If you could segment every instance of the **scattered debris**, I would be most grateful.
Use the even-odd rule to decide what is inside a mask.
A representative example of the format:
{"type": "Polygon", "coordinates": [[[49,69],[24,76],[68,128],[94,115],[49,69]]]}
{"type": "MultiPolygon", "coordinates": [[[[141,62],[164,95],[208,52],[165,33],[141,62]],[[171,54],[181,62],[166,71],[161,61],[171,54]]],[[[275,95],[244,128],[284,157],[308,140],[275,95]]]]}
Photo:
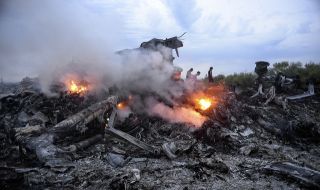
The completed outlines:
{"type": "MultiPolygon", "coordinates": [[[[183,105],[183,110],[191,108],[193,112],[180,116],[186,120],[167,120],[140,110],[141,105],[130,105],[135,103],[130,94],[124,98],[110,89],[106,95],[92,97],[83,95],[90,89],[77,88],[73,91],[60,91],[57,96],[49,97],[39,92],[37,80],[26,78],[18,85],[8,85],[0,96],[0,186],[4,189],[157,189],[267,189],[278,187],[285,189],[320,188],[320,150],[319,146],[320,124],[319,109],[320,99],[314,92],[314,86],[310,83],[308,92],[302,95],[285,97],[276,93],[277,85],[270,86],[268,94],[263,92],[263,79],[269,62],[257,62],[256,73],[260,75],[258,92],[251,97],[230,92],[225,87],[200,85],[199,89],[186,93],[174,104],[166,99],[151,93],[140,92],[139,98],[157,97],[162,104],[170,108],[183,105]],[[203,119],[198,126],[189,122],[193,117],[203,119]],[[309,97],[300,101],[285,101],[299,99],[309,97]],[[279,110],[279,105],[285,108],[279,110]]],[[[172,49],[177,49],[183,45],[178,36],[164,40],[156,39],[142,43],[140,48],[152,48],[159,43],[172,49]]],[[[171,82],[179,83],[180,79],[171,82]]],[[[179,112],[171,112],[176,116],[179,112]]]]}
{"type": "Polygon", "coordinates": [[[308,97],[316,95],[315,94],[314,90],[314,86],[311,82],[308,86],[308,91],[304,93],[299,95],[289,96],[286,98],[289,100],[294,100],[308,97]]]}
{"type": "Polygon", "coordinates": [[[280,175],[284,175],[286,177],[290,177],[299,181],[309,187],[316,188],[320,188],[320,172],[309,168],[304,166],[304,167],[296,165],[296,164],[288,162],[278,162],[270,164],[263,168],[266,169],[264,170],[271,172],[276,173],[280,175]]]}

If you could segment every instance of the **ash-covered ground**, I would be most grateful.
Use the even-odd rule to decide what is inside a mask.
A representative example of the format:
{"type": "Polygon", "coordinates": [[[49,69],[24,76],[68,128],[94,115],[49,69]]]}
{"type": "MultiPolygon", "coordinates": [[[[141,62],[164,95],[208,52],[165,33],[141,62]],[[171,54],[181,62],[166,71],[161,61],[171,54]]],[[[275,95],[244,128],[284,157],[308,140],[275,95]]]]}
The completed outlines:
{"type": "MultiPolygon", "coordinates": [[[[32,80],[26,80],[19,84],[2,84],[1,88],[0,109],[0,138],[1,144],[0,173],[1,189],[316,189],[320,187],[320,149],[319,145],[320,125],[320,99],[318,95],[295,101],[290,101],[286,109],[274,103],[264,106],[265,99],[259,97],[252,99],[248,98],[255,92],[237,94],[227,90],[214,109],[207,113],[208,118],[201,127],[195,127],[190,124],[168,122],[158,117],[139,113],[133,113],[123,121],[114,121],[114,127],[154,148],[154,152],[142,149],[123,139],[109,133],[105,133],[105,123],[97,118],[68,131],[56,131],[52,130],[59,122],[104,99],[100,97],[86,97],[61,93],[59,96],[49,97],[32,88],[32,80]],[[37,140],[45,134],[49,134],[41,141],[45,144],[41,148],[37,140]],[[54,136],[53,145],[48,142],[50,134],[60,133],[54,136]],[[59,151],[52,154],[51,146],[59,151]],[[71,150],[70,145],[74,145],[75,149],[71,150]],[[44,150],[49,152],[40,152],[44,150]]],[[[105,94],[105,98],[111,94],[105,94]]]]}

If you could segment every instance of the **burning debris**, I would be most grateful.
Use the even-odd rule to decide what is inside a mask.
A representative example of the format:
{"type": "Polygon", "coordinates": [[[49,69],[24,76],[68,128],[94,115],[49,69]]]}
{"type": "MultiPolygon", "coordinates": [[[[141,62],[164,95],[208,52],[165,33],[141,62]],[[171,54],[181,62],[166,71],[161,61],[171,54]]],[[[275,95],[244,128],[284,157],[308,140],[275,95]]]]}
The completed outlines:
{"type": "Polygon", "coordinates": [[[71,93],[75,93],[79,94],[84,93],[88,91],[88,89],[87,85],[83,84],[78,84],[75,82],[73,81],[75,80],[71,80],[68,86],[68,91],[71,93]]]}
{"type": "Polygon", "coordinates": [[[212,103],[210,99],[201,98],[196,100],[198,104],[200,109],[203,110],[207,110],[209,107],[210,109],[210,107],[212,103]]]}
{"type": "Polygon", "coordinates": [[[164,105],[164,104],[159,103],[155,105],[154,105],[151,111],[152,114],[159,116],[171,122],[184,123],[190,123],[194,125],[196,127],[201,127],[201,126],[204,122],[206,119],[206,117],[202,115],[198,112],[193,109],[189,109],[185,107],[177,107],[172,109],[164,105]],[[165,116],[164,114],[165,112],[165,116]]]}
{"type": "Polygon", "coordinates": [[[232,187],[244,189],[252,188],[267,189],[276,185],[285,188],[319,188],[320,169],[319,154],[319,108],[320,100],[318,96],[312,96],[304,102],[290,102],[283,111],[277,104],[268,104],[275,97],[275,92],[265,105],[260,102],[264,95],[262,87],[264,81],[265,69],[257,69],[257,73],[263,73],[258,82],[261,86],[255,98],[231,92],[225,84],[205,83],[199,80],[191,81],[183,81],[180,77],[182,71],[173,65],[172,49],[175,49],[178,57],[178,49],[184,45],[178,36],[167,39],[153,39],[147,42],[143,42],[139,48],[131,50],[124,50],[117,53],[126,61],[144,56],[143,69],[133,70],[134,76],[124,76],[122,80],[103,86],[102,91],[97,91],[103,81],[87,74],[65,71],[52,84],[56,96],[48,96],[40,91],[38,80],[25,79],[18,85],[1,87],[0,108],[0,130],[1,160],[0,170],[1,186],[5,188],[41,189],[46,188],[91,189],[203,189],[226,189],[232,187]],[[160,56],[160,62],[152,60],[152,56],[160,56]],[[144,80],[148,80],[152,85],[142,85],[144,80]],[[159,82],[155,76],[161,76],[159,82]]]}

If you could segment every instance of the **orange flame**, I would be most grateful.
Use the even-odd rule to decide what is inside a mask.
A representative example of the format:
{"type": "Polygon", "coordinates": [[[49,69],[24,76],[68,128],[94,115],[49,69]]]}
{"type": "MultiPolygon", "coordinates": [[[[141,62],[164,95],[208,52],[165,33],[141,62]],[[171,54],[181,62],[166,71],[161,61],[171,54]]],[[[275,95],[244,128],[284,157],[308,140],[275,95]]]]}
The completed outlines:
{"type": "Polygon", "coordinates": [[[190,104],[194,106],[196,110],[201,111],[205,111],[211,109],[215,109],[218,103],[225,94],[225,89],[223,85],[211,85],[199,89],[196,91],[192,92],[187,96],[187,100],[190,104]]]}
{"type": "Polygon", "coordinates": [[[200,93],[196,93],[192,95],[191,94],[190,100],[195,107],[196,110],[205,111],[212,108],[214,109],[218,102],[218,100],[216,96],[208,95],[202,92],[200,93]]]}
{"type": "Polygon", "coordinates": [[[116,107],[118,107],[116,108],[121,110],[125,108],[126,106],[124,102],[119,102],[121,103],[118,103],[116,107]]]}
{"type": "Polygon", "coordinates": [[[86,85],[80,84],[75,83],[74,80],[71,80],[69,84],[68,89],[71,93],[75,93],[79,94],[84,93],[87,91],[88,91],[88,87],[86,85]]]}
{"type": "Polygon", "coordinates": [[[206,98],[200,98],[202,99],[198,99],[197,102],[199,106],[200,109],[204,111],[205,110],[206,110],[211,107],[212,103],[212,101],[210,99],[206,98]]]}
{"type": "Polygon", "coordinates": [[[117,109],[122,110],[129,106],[133,99],[133,96],[131,95],[129,95],[126,100],[124,100],[120,102],[116,105],[117,109]]]}

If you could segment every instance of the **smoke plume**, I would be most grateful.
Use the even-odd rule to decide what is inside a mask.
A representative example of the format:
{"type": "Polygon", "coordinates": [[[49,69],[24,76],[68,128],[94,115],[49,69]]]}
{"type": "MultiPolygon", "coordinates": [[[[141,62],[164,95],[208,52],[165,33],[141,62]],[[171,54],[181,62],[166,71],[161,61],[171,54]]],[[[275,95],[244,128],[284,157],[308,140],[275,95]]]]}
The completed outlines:
{"type": "Polygon", "coordinates": [[[177,123],[181,122],[190,123],[196,126],[196,127],[200,127],[204,122],[206,119],[206,117],[202,116],[202,115],[191,108],[182,107],[172,108],[171,108],[167,106],[162,103],[158,103],[156,104],[150,108],[151,112],[151,114],[159,116],[171,122],[175,122],[177,123]]]}
{"type": "MultiPolygon", "coordinates": [[[[41,88],[44,93],[50,94],[50,86],[56,82],[62,82],[71,76],[80,80],[85,80],[95,88],[107,88],[115,85],[119,88],[131,92],[154,92],[171,102],[174,96],[180,96],[182,92],[181,87],[173,85],[170,79],[174,66],[166,61],[172,54],[172,50],[159,45],[158,51],[151,51],[138,49],[130,51],[125,51],[120,55],[115,53],[122,42],[120,21],[116,20],[112,17],[107,17],[94,11],[94,8],[89,6],[88,1],[38,0],[5,0],[0,3],[0,73],[6,81],[20,81],[24,76],[39,77],[41,88]]],[[[155,108],[151,113],[162,116],[169,121],[180,122],[188,121],[188,113],[185,109],[173,110],[160,104],[154,104],[155,108]],[[183,115],[173,119],[179,113],[183,115]],[[170,115],[164,116],[166,111],[170,115]]]]}

